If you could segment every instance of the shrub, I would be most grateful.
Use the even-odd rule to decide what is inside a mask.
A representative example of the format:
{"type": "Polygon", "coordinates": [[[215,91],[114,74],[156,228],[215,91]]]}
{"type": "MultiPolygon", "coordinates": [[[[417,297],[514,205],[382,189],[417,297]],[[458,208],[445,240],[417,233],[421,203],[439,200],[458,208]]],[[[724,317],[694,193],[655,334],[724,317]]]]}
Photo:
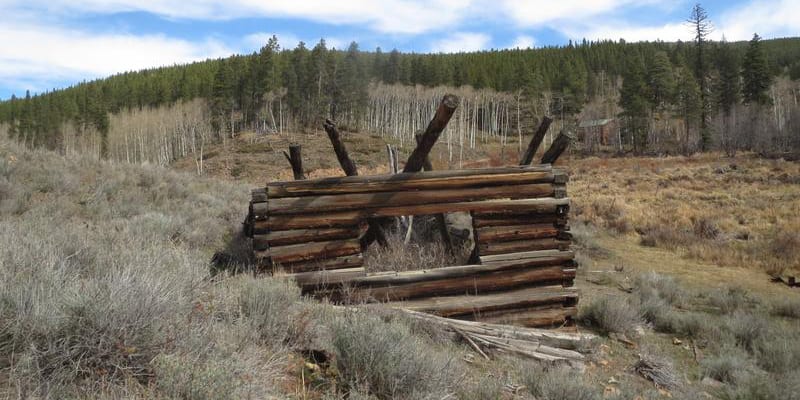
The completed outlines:
{"type": "Polygon", "coordinates": [[[688,294],[673,277],[652,272],[638,275],[635,284],[639,297],[643,302],[652,299],[661,299],[665,301],[667,305],[681,307],[686,301],[688,294]]]}
{"type": "Polygon", "coordinates": [[[783,373],[795,370],[800,369],[800,335],[791,332],[787,330],[778,329],[774,329],[756,340],[754,346],[754,352],[759,366],[765,370],[774,373],[783,373]]]}
{"type": "Polygon", "coordinates": [[[712,240],[718,238],[720,234],[720,231],[716,224],[713,221],[706,217],[700,217],[698,218],[692,218],[693,230],[695,235],[700,238],[705,239],[712,240]]]}
{"type": "Polygon", "coordinates": [[[553,366],[544,367],[540,365],[529,365],[526,369],[521,372],[522,383],[537,400],[560,400],[564,399],[577,400],[594,400],[602,398],[598,390],[592,387],[584,381],[583,375],[573,369],[566,367],[553,366]]]}
{"type": "Polygon", "coordinates": [[[737,344],[753,352],[755,343],[764,337],[767,331],[767,321],[763,318],[754,314],[739,310],[737,310],[726,319],[726,326],[736,340],[737,344]]]}
{"type": "Polygon", "coordinates": [[[299,287],[290,280],[276,279],[249,279],[245,278],[244,282],[241,286],[238,298],[238,303],[242,314],[253,327],[262,341],[274,345],[282,344],[291,338],[299,341],[294,323],[295,311],[299,311],[299,305],[301,296],[299,287]]]}
{"type": "Polygon", "coordinates": [[[629,333],[633,331],[636,326],[642,322],[641,316],[639,310],[623,299],[618,297],[606,296],[598,299],[579,309],[578,319],[585,324],[595,328],[604,334],[613,333],[629,333]]]}
{"type": "Polygon", "coordinates": [[[756,304],[757,300],[752,297],[748,291],[740,287],[730,287],[725,289],[719,289],[711,293],[708,300],[709,304],[717,308],[724,314],[731,314],[735,312],[749,307],[756,304]]]}
{"type": "Polygon", "coordinates": [[[800,319],[800,299],[794,298],[783,297],[775,301],[771,305],[771,314],[777,316],[789,318],[800,319]]]}
{"type": "Polygon", "coordinates": [[[416,398],[420,397],[441,398],[449,388],[453,388],[459,367],[454,363],[454,356],[437,349],[420,337],[412,334],[407,325],[397,321],[386,322],[373,316],[354,314],[348,314],[334,319],[331,328],[333,350],[338,368],[350,388],[367,387],[369,392],[381,398],[416,398]]]}
{"type": "Polygon", "coordinates": [[[747,354],[740,349],[735,347],[727,347],[723,346],[716,354],[710,355],[701,361],[701,365],[704,375],[722,382],[729,383],[734,383],[739,379],[745,375],[745,371],[750,363],[747,354]]]}

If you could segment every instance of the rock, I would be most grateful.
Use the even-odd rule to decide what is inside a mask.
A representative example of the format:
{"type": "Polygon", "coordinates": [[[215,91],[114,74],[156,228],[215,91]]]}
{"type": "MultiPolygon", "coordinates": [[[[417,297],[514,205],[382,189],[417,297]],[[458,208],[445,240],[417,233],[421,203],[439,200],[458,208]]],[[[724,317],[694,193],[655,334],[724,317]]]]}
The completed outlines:
{"type": "Polygon", "coordinates": [[[673,345],[681,345],[683,343],[680,339],[676,338],[673,338],[673,345]]]}
{"type": "Polygon", "coordinates": [[[724,384],[723,383],[717,380],[710,377],[705,377],[701,380],[701,384],[707,386],[714,388],[718,388],[722,386],[724,384]]]}

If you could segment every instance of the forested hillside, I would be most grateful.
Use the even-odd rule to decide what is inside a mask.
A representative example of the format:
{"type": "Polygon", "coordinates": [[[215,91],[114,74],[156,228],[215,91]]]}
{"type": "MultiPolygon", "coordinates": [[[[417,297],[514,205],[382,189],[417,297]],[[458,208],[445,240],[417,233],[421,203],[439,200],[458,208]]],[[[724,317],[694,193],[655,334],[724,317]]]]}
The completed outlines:
{"type": "MultiPolygon", "coordinates": [[[[502,140],[521,139],[543,115],[554,115],[557,127],[577,128],[580,121],[614,117],[620,123],[606,147],[616,151],[655,152],[687,152],[712,149],[782,152],[798,148],[800,80],[800,38],[761,40],[756,35],[751,42],[650,42],[630,43],[610,41],[571,43],[567,46],[448,54],[423,54],[361,50],[355,42],[347,50],[329,49],[323,39],[311,49],[301,42],[295,49],[283,49],[274,36],[258,53],[122,74],[34,96],[29,95],[0,103],[0,129],[29,146],[44,146],[66,152],[87,151],[104,158],[167,163],[173,159],[197,151],[204,143],[248,129],[261,133],[295,131],[317,127],[322,117],[332,118],[345,128],[408,137],[425,122],[441,93],[455,90],[464,100],[454,127],[460,145],[474,146],[477,139],[498,135],[502,140]]],[[[583,150],[597,149],[587,139],[583,150]]]]}

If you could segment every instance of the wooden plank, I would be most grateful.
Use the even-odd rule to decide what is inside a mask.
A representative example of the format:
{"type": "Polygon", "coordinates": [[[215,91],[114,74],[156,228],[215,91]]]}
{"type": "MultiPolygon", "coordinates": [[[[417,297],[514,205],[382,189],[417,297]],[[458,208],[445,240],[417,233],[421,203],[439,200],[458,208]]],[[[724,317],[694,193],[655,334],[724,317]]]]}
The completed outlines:
{"type": "Polygon", "coordinates": [[[484,313],[480,314],[475,320],[483,322],[490,323],[531,327],[537,327],[559,325],[563,324],[572,318],[577,314],[577,307],[570,307],[552,306],[547,308],[512,311],[514,312],[502,311],[484,313]]]}
{"type": "Polygon", "coordinates": [[[555,249],[564,250],[568,250],[571,241],[561,240],[554,238],[546,238],[542,239],[535,239],[500,242],[478,242],[478,248],[480,256],[529,251],[555,249]]]}
{"type": "Polygon", "coordinates": [[[344,281],[346,281],[357,277],[366,275],[365,268],[351,268],[331,270],[305,272],[285,275],[295,280],[298,285],[303,286],[310,286],[323,287],[329,285],[337,285],[344,281]]]}
{"type": "Polygon", "coordinates": [[[490,214],[482,216],[477,216],[473,213],[473,225],[475,228],[494,227],[509,226],[531,224],[548,224],[557,227],[565,227],[568,221],[566,217],[560,217],[554,214],[534,214],[512,215],[503,215],[499,214],[495,215],[490,214]]]}
{"type": "Polygon", "coordinates": [[[284,156],[290,164],[291,168],[293,172],[293,176],[295,180],[302,180],[306,179],[303,168],[302,161],[302,146],[299,144],[291,144],[289,147],[289,153],[283,152],[284,156]]]}
{"type": "Polygon", "coordinates": [[[301,262],[280,264],[276,266],[276,270],[286,273],[297,273],[317,271],[360,267],[363,266],[364,261],[363,256],[360,254],[316,260],[305,262],[301,262]]]}
{"type": "MultiPolygon", "coordinates": [[[[536,284],[543,285],[547,283],[559,283],[564,280],[564,269],[560,266],[514,269],[452,278],[418,282],[394,286],[366,287],[360,286],[349,290],[350,300],[363,301],[395,301],[422,297],[473,294],[481,294],[489,292],[529,286],[536,284]]],[[[309,291],[307,286],[302,289],[309,291]]]]}
{"type": "Polygon", "coordinates": [[[388,307],[395,307],[424,312],[446,317],[451,317],[507,309],[523,308],[556,303],[560,304],[577,299],[578,295],[576,289],[563,287],[559,285],[518,289],[505,292],[481,295],[445,296],[385,303],[388,307]]]}
{"type": "Polygon", "coordinates": [[[533,167],[511,167],[483,169],[476,169],[433,171],[365,176],[360,176],[325,178],[311,180],[275,182],[269,183],[266,188],[269,198],[274,199],[278,198],[340,194],[367,193],[408,190],[451,189],[486,186],[499,186],[513,184],[538,183],[551,183],[555,178],[550,166],[544,165],[533,167]]]}
{"type": "Polygon", "coordinates": [[[576,138],[571,132],[562,131],[554,140],[550,147],[544,154],[541,160],[542,163],[554,163],[567,148],[570,144],[576,140],[576,138]]]}
{"type": "Polygon", "coordinates": [[[537,199],[503,200],[490,200],[470,202],[444,203],[375,208],[317,214],[297,215],[279,215],[271,216],[266,220],[255,220],[254,225],[256,233],[279,230],[332,227],[352,226],[367,218],[382,217],[392,217],[408,215],[427,215],[448,212],[470,211],[523,212],[530,214],[552,214],[557,212],[559,208],[569,204],[569,198],[560,199],[548,198],[539,198],[537,199]]]}
{"type": "Polygon", "coordinates": [[[268,203],[268,215],[308,213],[348,210],[366,208],[379,208],[429,204],[488,200],[493,199],[525,199],[554,197],[556,190],[555,185],[548,183],[475,188],[437,190],[403,191],[382,192],[359,194],[312,196],[272,199],[268,203]]]}
{"type": "Polygon", "coordinates": [[[556,237],[560,230],[552,224],[534,224],[530,225],[527,224],[523,225],[482,227],[476,230],[478,237],[481,242],[497,242],[530,239],[536,239],[552,237],[556,237]]]}
{"type": "Polygon", "coordinates": [[[262,243],[269,246],[279,246],[302,243],[327,241],[343,239],[358,238],[366,232],[367,224],[360,225],[341,228],[303,229],[280,231],[274,231],[263,234],[258,234],[253,237],[254,248],[258,248],[257,244],[262,243]]]}
{"type": "Polygon", "coordinates": [[[495,262],[510,261],[555,257],[557,256],[565,260],[574,260],[574,252],[570,251],[552,250],[542,250],[538,251],[531,251],[485,256],[479,257],[482,264],[495,262]]]}
{"type": "Polygon", "coordinates": [[[526,150],[520,161],[520,165],[528,165],[531,163],[536,152],[544,138],[547,131],[553,121],[550,117],[544,116],[537,130],[532,137],[526,150]]]}
{"type": "Polygon", "coordinates": [[[432,119],[428,125],[417,145],[410,155],[404,167],[404,172],[416,172],[422,169],[424,162],[433,146],[438,139],[441,133],[446,127],[449,121],[459,104],[459,98],[451,94],[446,94],[442,99],[432,119]]]}
{"type": "Polygon", "coordinates": [[[356,254],[361,252],[360,240],[356,239],[345,240],[307,243],[291,245],[272,247],[267,250],[255,252],[257,258],[271,258],[272,264],[278,264],[322,259],[356,254]]]}

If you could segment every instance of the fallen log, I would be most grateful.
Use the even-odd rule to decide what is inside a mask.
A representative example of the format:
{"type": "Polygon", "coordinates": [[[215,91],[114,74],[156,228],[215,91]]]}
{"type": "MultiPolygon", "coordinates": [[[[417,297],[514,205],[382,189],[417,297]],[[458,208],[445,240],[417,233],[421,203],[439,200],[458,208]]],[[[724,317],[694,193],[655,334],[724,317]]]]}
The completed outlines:
{"type": "Polygon", "coordinates": [[[567,149],[571,142],[575,141],[575,136],[569,132],[561,131],[553,142],[548,150],[546,151],[541,160],[542,163],[552,164],[558,159],[563,152],[567,149]]]}
{"type": "Polygon", "coordinates": [[[552,119],[547,116],[544,116],[537,130],[532,137],[526,150],[524,154],[520,160],[520,165],[529,165],[532,161],[535,154],[542,142],[548,129],[553,121],[552,119]]]}
{"type": "MultiPolygon", "coordinates": [[[[411,310],[397,309],[400,313],[420,323],[425,323],[440,329],[446,333],[451,333],[451,340],[457,340],[461,337],[466,336],[483,350],[484,354],[503,354],[514,355],[543,361],[554,362],[580,363],[585,360],[585,356],[576,350],[590,348],[596,337],[590,334],[580,333],[570,333],[524,327],[510,326],[482,322],[451,319],[411,310]]],[[[352,312],[365,312],[366,307],[345,307],[339,306],[335,309],[352,312]]]]}

